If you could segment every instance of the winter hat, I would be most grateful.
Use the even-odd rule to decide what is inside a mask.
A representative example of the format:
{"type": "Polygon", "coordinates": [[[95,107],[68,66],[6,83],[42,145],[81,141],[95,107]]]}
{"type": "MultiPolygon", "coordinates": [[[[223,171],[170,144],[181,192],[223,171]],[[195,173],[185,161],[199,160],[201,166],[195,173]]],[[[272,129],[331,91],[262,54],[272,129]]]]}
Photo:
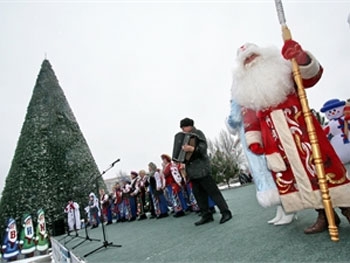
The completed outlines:
{"type": "Polygon", "coordinates": [[[170,156],[166,154],[162,154],[161,157],[161,159],[165,159],[169,162],[171,162],[171,157],[170,156]]]}
{"type": "Polygon", "coordinates": [[[325,112],[334,108],[341,107],[339,106],[343,106],[347,103],[345,101],[341,101],[338,99],[332,99],[325,102],[325,103],[321,109],[319,110],[324,113],[325,112]]]}
{"type": "Polygon", "coordinates": [[[188,118],[185,118],[181,120],[180,123],[180,128],[190,126],[194,126],[194,121],[192,119],[188,118]]]}
{"type": "Polygon", "coordinates": [[[256,44],[247,42],[248,43],[246,43],[240,47],[238,48],[236,53],[237,57],[243,56],[242,55],[242,54],[249,51],[254,49],[258,49],[258,46],[256,44]]]}
{"type": "Polygon", "coordinates": [[[245,44],[238,48],[237,51],[236,55],[236,60],[240,63],[244,64],[245,59],[251,55],[254,54],[260,54],[260,46],[259,48],[256,44],[250,43],[245,43],[245,44]]]}
{"type": "Polygon", "coordinates": [[[131,171],[131,173],[129,174],[136,176],[137,178],[138,174],[136,171],[131,171]]]}

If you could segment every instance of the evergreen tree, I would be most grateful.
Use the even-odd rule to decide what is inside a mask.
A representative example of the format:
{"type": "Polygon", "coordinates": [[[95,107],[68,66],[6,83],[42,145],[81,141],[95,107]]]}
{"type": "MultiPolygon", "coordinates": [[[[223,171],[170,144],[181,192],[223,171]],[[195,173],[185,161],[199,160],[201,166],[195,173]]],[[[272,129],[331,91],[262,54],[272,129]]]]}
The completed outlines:
{"type": "Polygon", "coordinates": [[[96,177],[100,186],[106,188],[97,166],[70,107],[48,60],[45,59],[42,64],[27,111],[10,169],[7,177],[0,204],[1,234],[3,232],[7,218],[11,216],[16,219],[18,225],[20,225],[20,218],[25,213],[29,213],[35,218],[37,209],[43,208],[45,212],[48,228],[51,232],[55,221],[64,218],[63,210],[67,203],[67,198],[71,197],[83,207],[87,205],[89,192],[96,192],[96,177]]]}

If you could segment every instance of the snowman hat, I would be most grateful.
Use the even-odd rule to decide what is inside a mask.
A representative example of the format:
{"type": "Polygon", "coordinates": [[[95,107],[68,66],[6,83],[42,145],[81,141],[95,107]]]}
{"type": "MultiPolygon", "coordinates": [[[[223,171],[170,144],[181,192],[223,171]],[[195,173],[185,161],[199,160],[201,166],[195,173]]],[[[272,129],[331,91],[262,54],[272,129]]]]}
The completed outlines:
{"type": "Polygon", "coordinates": [[[325,112],[331,109],[336,108],[342,106],[343,106],[347,103],[345,101],[341,101],[338,99],[332,99],[325,102],[325,103],[321,109],[319,110],[324,113],[325,112]]]}

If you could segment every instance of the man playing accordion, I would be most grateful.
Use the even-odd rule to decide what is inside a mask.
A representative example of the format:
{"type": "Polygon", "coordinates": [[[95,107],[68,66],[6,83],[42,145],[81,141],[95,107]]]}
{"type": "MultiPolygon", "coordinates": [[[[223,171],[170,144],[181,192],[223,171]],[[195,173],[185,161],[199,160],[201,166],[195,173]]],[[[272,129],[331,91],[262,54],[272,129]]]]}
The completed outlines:
{"type": "Polygon", "coordinates": [[[208,207],[208,197],[211,197],[218,207],[222,216],[220,222],[220,224],[224,223],[232,218],[232,215],[225,200],[211,175],[211,166],[209,157],[207,153],[207,142],[204,134],[201,130],[194,128],[194,121],[188,117],[180,121],[180,127],[184,134],[193,134],[196,139],[194,145],[191,145],[190,140],[183,143],[179,143],[179,134],[175,135],[173,154],[172,160],[184,163],[187,176],[192,183],[194,195],[201,211],[201,219],[195,223],[196,226],[211,222],[214,220],[213,216],[208,207]],[[177,153],[180,155],[185,155],[185,158],[180,159],[177,153]]]}

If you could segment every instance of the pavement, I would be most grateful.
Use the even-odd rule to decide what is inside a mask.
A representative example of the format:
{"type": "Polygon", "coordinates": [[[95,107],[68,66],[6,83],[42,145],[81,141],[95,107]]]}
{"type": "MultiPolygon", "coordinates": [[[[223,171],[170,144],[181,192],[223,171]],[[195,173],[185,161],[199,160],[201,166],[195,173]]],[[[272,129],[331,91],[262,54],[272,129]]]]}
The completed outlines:
{"type": "Polygon", "coordinates": [[[112,224],[94,229],[87,228],[88,238],[100,240],[87,240],[85,230],[80,230],[79,237],[59,236],[53,238],[58,240],[75,254],[86,262],[202,262],[339,262],[350,262],[350,224],[337,208],[336,210],[342,221],[339,227],[339,242],[331,241],[328,231],[312,235],[305,235],[302,230],[315,222],[317,215],[313,209],[297,212],[297,218],[290,225],[276,226],[267,223],[275,214],[275,207],[263,208],[257,203],[254,183],[242,186],[224,190],[222,192],[233,214],[233,219],[223,224],[218,224],[221,216],[218,210],[214,217],[214,222],[199,226],[193,225],[200,217],[194,213],[188,213],[185,217],[175,218],[171,215],[165,218],[112,224]]]}

